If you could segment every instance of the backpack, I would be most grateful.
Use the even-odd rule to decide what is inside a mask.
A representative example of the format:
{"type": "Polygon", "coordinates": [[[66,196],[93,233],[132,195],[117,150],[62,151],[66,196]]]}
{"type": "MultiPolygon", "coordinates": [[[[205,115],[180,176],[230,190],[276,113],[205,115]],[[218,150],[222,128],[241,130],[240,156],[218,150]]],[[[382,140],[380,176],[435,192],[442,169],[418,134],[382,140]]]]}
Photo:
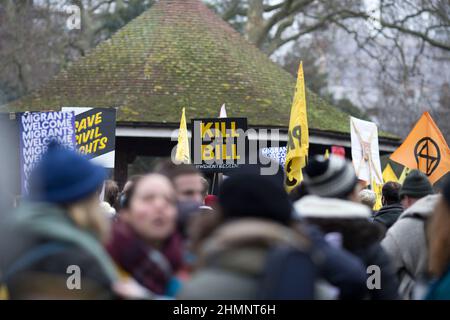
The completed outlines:
{"type": "Polygon", "coordinates": [[[260,289],[258,293],[257,299],[266,300],[312,300],[315,296],[315,285],[318,278],[318,272],[316,267],[308,253],[299,250],[288,246],[282,246],[271,249],[266,260],[263,274],[260,285],[260,289]]]}
{"type": "Polygon", "coordinates": [[[8,284],[13,277],[20,272],[25,270],[29,267],[47,257],[61,252],[67,249],[67,245],[60,242],[50,242],[43,244],[39,245],[30,249],[23,254],[10,265],[6,269],[3,273],[0,274],[0,300],[4,300],[9,299],[8,284]]]}

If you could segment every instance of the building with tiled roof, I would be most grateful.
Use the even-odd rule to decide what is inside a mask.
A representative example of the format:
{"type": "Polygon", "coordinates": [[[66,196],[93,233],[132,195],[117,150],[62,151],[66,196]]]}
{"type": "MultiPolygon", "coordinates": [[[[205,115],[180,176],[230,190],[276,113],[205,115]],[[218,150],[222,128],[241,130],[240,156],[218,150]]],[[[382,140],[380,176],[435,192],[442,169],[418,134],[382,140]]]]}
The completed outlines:
{"type": "MultiPolygon", "coordinates": [[[[217,117],[221,104],[226,103],[228,115],[235,117],[247,117],[250,127],[279,128],[286,133],[295,85],[295,79],[258,49],[246,41],[243,37],[199,0],[161,0],[150,9],[132,21],[107,40],[100,44],[84,57],[74,62],[39,90],[11,104],[9,108],[14,111],[57,110],[66,106],[77,107],[118,107],[117,152],[117,173],[123,176],[126,166],[137,154],[167,156],[175,142],[170,141],[171,132],[178,126],[182,107],[186,107],[187,118],[217,117]],[[147,139],[153,139],[150,147],[147,139]]],[[[311,91],[307,91],[308,120],[310,129],[310,141],[313,146],[343,145],[349,148],[349,116],[330,105],[311,91]]],[[[391,151],[398,142],[394,139],[384,138],[380,140],[382,151],[391,151]]]]}

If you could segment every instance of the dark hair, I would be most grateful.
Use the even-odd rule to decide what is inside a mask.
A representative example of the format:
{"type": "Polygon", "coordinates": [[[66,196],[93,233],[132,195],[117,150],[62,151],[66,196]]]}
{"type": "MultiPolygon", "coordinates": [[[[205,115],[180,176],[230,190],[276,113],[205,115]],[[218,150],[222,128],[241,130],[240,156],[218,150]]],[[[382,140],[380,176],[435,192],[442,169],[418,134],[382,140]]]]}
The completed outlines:
{"type": "Polygon", "coordinates": [[[175,164],[171,159],[167,159],[162,161],[155,166],[154,172],[161,174],[167,177],[172,181],[177,177],[183,175],[198,175],[202,176],[201,172],[194,166],[189,164],[175,164]]]}
{"type": "Polygon", "coordinates": [[[442,186],[442,190],[441,192],[446,203],[450,206],[450,175],[444,179],[444,182],[442,186]]]}
{"type": "Polygon", "coordinates": [[[130,176],[129,182],[131,182],[130,186],[125,190],[121,193],[119,201],[120,203],[120,208],[127,209],[128,209],[130,204],[130,200],[133,196],[135,192],[136,188],[136,186],[140,180],[145,176],[143,175],[135,175],[131,177],[130,176]]]}
{"type": "Polygon", "coordinates": [[[301,183],[296,187],[289,193],[289,197],[292,202],[298,201],[299,200],[305,196],[306,196],[309,194],[306,186],[305,183],[301,183]]]}
{"type": "Polygon", "coordinates": [[[271,220],[286,225],[290,224],[292,220],[292,205],[286,192],[282,185],[276,183],[273,177],[243,173],[239,175],[234,175],[224,180],[220,187],[218,198],[221,212],[225,220],[254,217],[252,218],[271,220]]]}
{"type": "Polygon", "coordinates": [[[381,240],[383,236],[384,231],[381,225],[375,224],[368,220],[363,218],[307,218],[306,221],[311,224],[318,226],[323,233],[339,232],[342,236],[343,246],[346,250],[352,251],[364,249],[381,240]]]}
{"type": "Polygon", "coordinates": [[[111,180],[106,180],[105,183],[104,200],[109,203],[112,207],[116,208],[119,194],[119,187],[117,183],[115,181],[111,180]]]}
{"type": "Polygon", "coordinates": [[[401,184],[392,181],[390,182],[385,183],[382,189],[382,195],[384,199],[386,205],[394,204],[400,202],[400,198],[399,193],[401,188],[401,184]]]}
{"type": "Polygon", "coordinates": [[[136,175],[132,175],[129,179],[128,177],[127,184],[129,181],[132,185],[134,183],[143,177],[145,175],[138,174],[136,175]]]}

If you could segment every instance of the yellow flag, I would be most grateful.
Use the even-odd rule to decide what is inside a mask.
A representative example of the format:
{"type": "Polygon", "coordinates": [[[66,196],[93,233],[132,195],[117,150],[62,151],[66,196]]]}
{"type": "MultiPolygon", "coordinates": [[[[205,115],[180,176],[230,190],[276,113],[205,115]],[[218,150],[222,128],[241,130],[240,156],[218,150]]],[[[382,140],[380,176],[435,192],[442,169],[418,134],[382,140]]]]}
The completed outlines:
{"type": "Polygon", "coordinates": [[[403,184],[406,178],[409,174],[411,170],[412,169],[410,169],[406,167],[405,166],[398,181],[401,184],[403,184]]]}
{"type": "Polygon", "coordinates": [[[431,183],[435,183],[448,172],[450,171],[450,150],[442,134],[428,112],[425,112],[416,124],[403,143],[390,157],[392,160],[412,169],[418,169],[427,175],[431,183]]]}
{"type": "Polygon", "coordinates": [[[398,182],[398,179],[394,171],[389,163],[388,163],[383,171],[382,175],[384,183],[392,181],[393,182],[398,182]]]}
{"type": "Polygon", "coordinates": [[[381,209],[382,205],[382,191],[383,185],[381,184],[376,184],[375,180],[373,180],[372,183],[372,190],[375,192],[376,196],[376,202],[373,208],[374,211],[377,211],[381,209]]]}
{"type": "Polygon", "coordinates": [[[285,166],[286,178],[285,182],[287,191],[289,192],[299,184],[303,179],[302,173],[301,169],[306,165],[306,159],[308,155],[309,141],[307,117],[306,104],[306,97],[302,62],[300,62],[296,87],[296,90],[291,110],[288,135],[287,152],[285,166]]]}
{"type": "Polygon", "coordinates": [[[326,149],[324,156],[325,159],[329,159],[329,155],[330,157],[329,152],[329,151],[330,150],[326,149]]]}
{"type": "Polygon", "coordinates": [[[190,162],[190,157],[189,144],[187,127],[186,122],[185,112],[185,108],[183,108],[182,111],[178,136],[178,141],[175,159],[176,161],[189,164],[190,162]]]}

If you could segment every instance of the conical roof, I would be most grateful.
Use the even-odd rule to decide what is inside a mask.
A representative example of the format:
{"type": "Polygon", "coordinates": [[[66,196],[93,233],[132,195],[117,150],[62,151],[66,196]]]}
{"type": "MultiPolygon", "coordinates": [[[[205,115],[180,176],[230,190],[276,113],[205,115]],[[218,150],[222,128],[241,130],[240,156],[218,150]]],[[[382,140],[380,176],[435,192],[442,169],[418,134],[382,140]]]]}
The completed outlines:
{"type": "MultiPolygon", "coordinates": [[[[187,118],[216,117],[222,104],[227,103],[228,116],[247,117],[251,125],[276,126],[287,127],[295,84],[295,79],[244,38],[199,0],[161,0],[150,9],[126,25],[109,39],[101,43],[88,54],[70,65],[42,88],[9,106],[14,110],[56,110],[64,106],[103,107],[119,107],[118,120],[125,122],[179,123],[181,108],[186,106],[187,118]]],[[[328,131],[349,132],[348,116],[325,102],[312,92],[307,90],[307,102],[310,128],[328,131]]]]}

